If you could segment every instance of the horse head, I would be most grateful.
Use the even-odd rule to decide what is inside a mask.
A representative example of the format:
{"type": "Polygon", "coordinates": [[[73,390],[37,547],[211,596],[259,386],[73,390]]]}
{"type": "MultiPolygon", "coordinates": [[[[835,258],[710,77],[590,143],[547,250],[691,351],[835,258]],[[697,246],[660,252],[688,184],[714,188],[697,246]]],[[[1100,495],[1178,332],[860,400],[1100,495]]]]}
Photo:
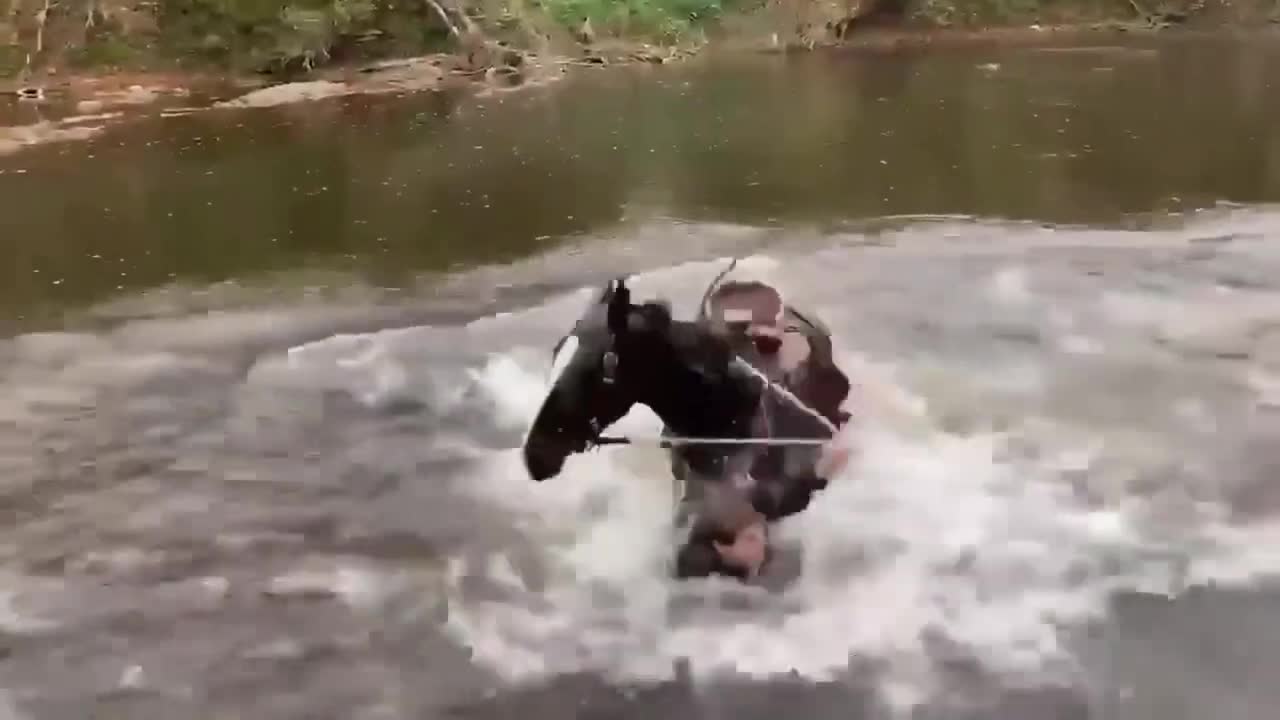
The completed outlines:
{"type": "Polygon", "coordinates": [[[668,426],[685,435],[700,432],[737,432],[743,418],[753,411],[759,396],[749,382],[732,376],[732,353],[729,344],[712,333],[703,324],[673,320],[669,305],[659,302],[634,304],[624,278],[611,281],[554,348],[550,389],[525,439],[522,450],[526,468],[536,482],[558,475],[569,455],[585,451],[598,441],[600,433],[626,415],[636,403],[650,407],[668,426]]]}

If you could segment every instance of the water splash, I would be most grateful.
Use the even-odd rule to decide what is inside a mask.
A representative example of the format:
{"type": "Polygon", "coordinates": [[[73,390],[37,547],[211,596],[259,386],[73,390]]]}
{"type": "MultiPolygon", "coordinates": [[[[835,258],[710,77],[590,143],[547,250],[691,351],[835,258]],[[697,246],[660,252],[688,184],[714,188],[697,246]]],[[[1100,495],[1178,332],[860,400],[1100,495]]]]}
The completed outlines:
{"type": "MultiPolygon", "coordinates": [[[[961,654],[1005,678],[1059,682],[1076,670],[1063,631],[1102,616],[1113,591],[1175,589],[1180,575],[1229,576],[1244,581],[1261,571],[1280,569],[1280,559],[1259,551],[1229,561],[1235,549],[1254,546],[1272,531],[1229,527],[1222,513],[1199,512],[1179,540],[1153,532],[1147,522],[1153,501],[1128,496],[1103,505],[1079,487],[1078,475],[1099,461],[1099,443],[1039,416],[996,430],[949,432],[895,371],[845,351],[840,360],[858,382],[859,422],[849,433],[861,454],[807,511],[780,524],[778,538],[800,554],[799,577],[778,592],[742,588],[717,579],[676,584],[669,579],[671,491],[665,456],[654,448],[614,447],[571,458],[561,476],[538,485],[529,480],[513,451],[487,457],[467,481],[471,491],[509,513],[527,542],[496,559],[506,568],[515,555],[535,556],[545,569],[536,581],[517,572],[495,575],[480,562],[458,559],[450,599],[450,630],[478,662],[514,683],[568,673],[591,671],[624,682],[670,678],[681,660],[701,679],[725,672],[757,676],[793,674],[816,681],[844,676],[852,659],[869,659],[884,669],[883,689],[905,708],[936,689],[939,654],[961,654]],[[460,578],[478,576],[504,588],[495,600],[471,601],[460,578]]],[[[549,358],[498,354],[473,377],[507,422],[528,422],[544,391],[549,358]]],[[[624,418],[615,433],[652,434],[660,424],[643,408],[624,418]]]]}

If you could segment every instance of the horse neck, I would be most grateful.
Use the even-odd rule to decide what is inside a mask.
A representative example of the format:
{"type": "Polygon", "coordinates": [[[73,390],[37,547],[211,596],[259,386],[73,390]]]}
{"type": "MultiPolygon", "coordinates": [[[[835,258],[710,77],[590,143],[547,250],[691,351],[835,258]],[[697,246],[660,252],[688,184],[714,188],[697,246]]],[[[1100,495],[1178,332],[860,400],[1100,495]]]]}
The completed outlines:
{"type": "Polygon", "coordinates": [[[650,383],[638,401],[650,408],[671,430],[683,436],[749,437],[753,430],[753,422],[761,397],[760,390],[750,378],[738,373],[704,374],[682,366],[679,371],[671,376],[650,383]]]}

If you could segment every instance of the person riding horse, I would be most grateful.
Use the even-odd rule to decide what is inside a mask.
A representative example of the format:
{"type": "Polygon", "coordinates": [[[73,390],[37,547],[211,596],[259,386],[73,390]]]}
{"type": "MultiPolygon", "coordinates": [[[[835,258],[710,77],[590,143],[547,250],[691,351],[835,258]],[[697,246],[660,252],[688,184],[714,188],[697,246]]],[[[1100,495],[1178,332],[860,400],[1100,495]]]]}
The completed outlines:
{"type": "Polygon", "coordinates": [[[839,409],[849,392],[849,381],[833,362],[829,333],[821,324],[783,303],[777,290],[760,283],[712,283],[696,321],[676,320],[666,302],[633,303],[624,277],[610,282],[553,349],[549,389],[522,442],[521,454],[530,477],[538,483],[559,475],[569,457],[605,444],[631,441],[601,435],[638,404],[649,407],[664,423],[674,475],[684,483],[682,509],[688,536],[676,559],[676,575],[685,578],[720,573],[745,578],[756,575],[768,557],[768,523],[803,510],[848,454],[833,439],[849,416],[839,409]],[[809,438],[813,444],[770,444],[770,438],[809,438]]]}
{"type": "MultiPolygon", "coordinates": [[[[813,494],[825,488],[829,478],[846,459],[847,451],[837,446],[818,449],[813,446],[750,446],[724,457],[723,462],[708,468],[699,456],[706,448],[676,444],[670,451],[673,474],[683,486],[680,508],[689,533],[676,558],[676,575],[687,578],[719,574],[745,579],[756,576],[771,556],[767,524],[806,509],[813,494]]],[[[831,435],[851,418],[841,407],[851,388],[848,377],[835,365],[829,330],[819,321],[784,303],[776,288],[756,281],[729,281],[714,288],[700,308],[698,321],[709,325],[715,334],[726,339],[735,353],[768,379],[827,420],[820,422],[793,405],[765,396],[757,420],[764,425],[762,434],[775,437],[820,437],[831,435]]]]}

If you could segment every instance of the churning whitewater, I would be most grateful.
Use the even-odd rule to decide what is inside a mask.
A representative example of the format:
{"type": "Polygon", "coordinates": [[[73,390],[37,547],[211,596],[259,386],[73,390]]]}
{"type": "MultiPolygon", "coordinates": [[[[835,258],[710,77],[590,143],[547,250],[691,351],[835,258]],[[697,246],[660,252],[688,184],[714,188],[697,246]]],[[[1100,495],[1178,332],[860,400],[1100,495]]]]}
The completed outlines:
{"type": "MultiPolygon", "coordinates": [[[[799,576],[777,593],[712,579],[679,584],[669,579],[673,492],[664,454],[653,446],[611,447],[572,457],[562,475],[539,485],[529,480],[515,450],[475,450],[476,462],[458,486],[501,512],[520,539],[506,546],[452,558],[448,575],[448,628],[476,661],[511,683],[581,672],[600,673],[620,683],[669,678],[684,663],[698,679],[726,673],[760,677],[792,673],[814,681],[842,677],[860,660],[880,667],[885,694],[902,708],[927,699],[936,689],[935,669],[946,658],[965,657],[1012,683],[1072,683],[1078,672],[1072,634],[1102,617],[1115,591],[1178,592],[1190,579],[1247,579],[1252,572],[1280,570],[1277,525],[1236,526],[1224,498],[1207,498],[1168,469],[1170,484],[1152,495],[1129,481],[1152,470],[1143,463],[1178,450],[1173,437],[1117,429],[1088,416],[1109,399],[1071,408],[1062,379],[1089,365],[1104,384],[1109,356],[1121,374],[1146,354],[1137,324],[1153,322],[1166,330],[1183,315],[1178,301],[1140,299],[1128,288],[1064,299],[1088,279],[1030,259],[1010,258],[951,277],[953,303],[915,321],[1003,325],[1006,334],[1036,333],[1035,342],[1013,341],[1052,356],[1035,363],[1016,351],[969,365],[942,366],[924,357],[885,362],[858,350],[865,328],[905,310],[867,293],[841,293],[841,280],[822,273],[833,256],[820,252],[796,258],[753,257],[742,267],[761,272],[801,302],[814,303],[832,325],[840,363],[856,384],[847,407],[857,419],[846,431],[860,454],[806,512],[782,523],[781,539],[801,557],[799,576]]],[[[543,329],[534,342],[495,352],[472,376],[499,424],[517,433],[528,426],[548,386],[552,346],[597,290],[588,287],[530,309],[476,322],[472,331],[501,334],[532,325],[543,329]]],[[[694,263],[646,273],[633,282],[653,295],[671,297],[685,315],[723,263],[694,263]]],[[[960,245],[947,260],[904,268],[902,256],[868,254],[860,261],[924,274],[992,253],[960,245]]],[[[1168,407],[1194,430],[1215,429],[1204,399],[1187,396],[1168,407]]],[[[655,438],[660,422],[640,407],[614,428],[614,433],[655,438]]],[[[1152,413],[1139,387],[1134,387],[1135,414],[1152,413]]]]}
{"type": "MultiPolygon", "coordinates": [[[[896,229],[803,236],[761,251],[750,227],[683,226],[694,237],[732,236],[755,250],[734,275],[764,278],[831,326],[840,364],[854,382],[847,438],[858,455],[806,511],[779,525],[785,581],[766,590],[718,579],[671,581],[673,486],[666,456],[656,445],[611,446],[570,458],[563,474],[540,484],[528,478],[517,448],[554,375],[554,346],[611,275],[638,264],[635,237],[594,241],[575,271],[557,254],[463,276],[430,301],[457,310],[323,307],[140,313],[99,332],[26,334],[5,344],[0,440],[8,493],[16,512],[2,587],[3,630],[21,641],[2,681],[53,717],[82,717],[85,699],[106,693],[141,705],[197,701],[264,718],[329,708],[348,717],[430,717],[459,706],[496,717],[533,696],[553,705],[536,716],[557,717],[580,701],[582,677],[618,693],[642,692],[648,681],[690,677],[665,687],[739,687],[737,698],[775,698],[785,683],[802,683],[823,717],[861,717],[843,687],[871,687],[905,718],[916,709],[975,704],[1004,688],[1067,688],[1033,702],[1081,717],[1080,702],[1122,697],[1131,683],[1176,682],[1177,663],[1198,640],[1157,628],[1190,627],[1252,639],[1267,628],[1262,580],[1280,571],[1280,499],[1273,493],[1279,380],[1280,250],[1260,241],[1278,221],[1272,211],[1219,211],[1161,231],[1086,231],[944,219],[903,221],[896,229]],[[1179,626],[1164,595],[1204,582],[1235,583],[1261,610],[1253,617],[1226,600],[1179,626]],[[1116,603],[1136,591],[1156,604],[1122,618],[1116,603]],[[483,297],[499,280],[512,286],[502,303],[483,297]]],[[[693,250],[675,265],[665,257],[631,279],[637,300],[664,297],[685,318],[728,259],[693,250]]],[[[638,408],[609,433],[656,439],[658,419],[638,408]]],[[[675,718],[721,713],[729,692],[678,703],[675,718]]],[[[663,224],[636,228],[642,238],[676,232],[663,224]]]]}

